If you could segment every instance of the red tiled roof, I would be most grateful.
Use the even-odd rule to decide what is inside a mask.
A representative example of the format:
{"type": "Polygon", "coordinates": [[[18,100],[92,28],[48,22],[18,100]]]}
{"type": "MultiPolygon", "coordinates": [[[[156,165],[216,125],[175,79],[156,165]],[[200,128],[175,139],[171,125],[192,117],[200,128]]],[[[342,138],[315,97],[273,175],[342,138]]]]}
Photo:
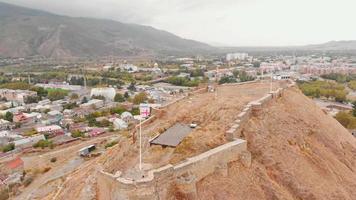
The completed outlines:
{"type": "Polygon", "coordinates": [[[24,164],[23,160],[19,157],[18,157],[15,159],[10,161],[6,164],[8,168],[13,169],[15,169],[23,165],[24,164]]]}

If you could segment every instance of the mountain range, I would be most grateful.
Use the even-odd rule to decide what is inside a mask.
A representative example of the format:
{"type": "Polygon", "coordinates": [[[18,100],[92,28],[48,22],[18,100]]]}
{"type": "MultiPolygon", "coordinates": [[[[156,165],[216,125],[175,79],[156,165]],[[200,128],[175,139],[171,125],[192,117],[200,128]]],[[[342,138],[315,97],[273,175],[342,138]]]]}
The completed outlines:
{"type": "Polygon", "coordinates": [[[120,56],[164,55],[177,54],[204,53],[214,49],[214,48],[206,44],[199,42],[182,38],[168,32],[156,29],[152,27],[134,24],[129,24],[111,20],[96,19],[90,18],[79,18],[63,16],[58,15],[38,10],[16,6],[0,2],[0,56],[13,57],[22,57],[38,55],[55,58],[92,56],[107,56],[111,55],[120,56]]]}
{"type": "Polygon", "coordinates": [[[134,24],[129,24],[111,20],[88,18],[63,16],[39,10],[31,9],[0,2],[0,57],[25,57],[38,55],[51,58],[82,57],[97,57],[110,56],[127,57],[180,55],[189,55],[217,53],[221,54],[224,53],[238,51],[288,51],[292,50],[305,51],[356,51],[356,41],[333,41],[322,44],[318,44],[302,46],[274,47],[227,47],[229,48],[216,47],[197,41],[182,38],[166,31],[156,29],[152,27],[134,24]]]}

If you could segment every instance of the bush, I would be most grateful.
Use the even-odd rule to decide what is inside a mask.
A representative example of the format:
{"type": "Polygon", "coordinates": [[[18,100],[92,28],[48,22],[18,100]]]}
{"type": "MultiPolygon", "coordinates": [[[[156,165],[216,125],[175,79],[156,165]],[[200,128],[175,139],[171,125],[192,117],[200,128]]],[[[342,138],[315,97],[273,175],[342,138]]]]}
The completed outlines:
{"type": "Polygon", "coordinates": [[[219,84],[229,83],[233,83],[237,82],[235,78],[233,77],[223,77],[219,80],[219,84]]]}
{"type": "Polygon", "coordinates": [[[32,177],[27,177],[24,181],[23,183],[25,187],[26,187],[32,183],[33,179],[32,177]]]}
{"type": "Polygon", "coordinates": [[[309,96],[317,98],[321,97],[330,98],[334,98],[335,100],[336,101],[341,102],[346,101],[346,97],[347,93],[344,86],[342,84],[334,83],[326,81],[311,81],[313,82],[309,82],[299,83],[299,87],[306,96],[309,96]]]}
{"type": "Polygon", "coordinates": [[[110,142],[105,145],[105,149],[108,148],[109,148],[117,144],[119,142],[115,141],[111,141],[113,142],[110,142]]]}
{"type": "Polygon", "coordinates": [[[124,102],[125,100],[124,96],[122,94],[118,93],[117,93],[114,98],[114,101],[117,102],[124,102]]]}
{"type": "Polygon", "coordinates": [[[39,148],[39,147],[43,149],[47,147],[52,148],[54,147],[54,145],[52,141],[48,140],[40,140],[35,144],[32,146],[35,148],[39,148]]]}
{"type": "Polygon", "coordinates": [[[4,188],[0,190],[0,200],[7,200],[9,198],[9,194],[8,189],[4,187],[4,188]]]}
{"type": "Polygon", "coordinates": [[[126,111],[128,111],[122,106],[116,106],[118,107],[112,108],[110,109],[110,113],[113,114],[121,114],[126,111]]]}
{"type": "Polygon", "coordinates": [[[67,90],[59,89],[47,89],[48,93],[48,98],[52,101],[54,101],[62,99],[66,96],[68,95],[68,91],[67,90]]]}
{"type": "Polygon", "coordinates": [[[58,158],[54,157],[50,159],[50,162],[54,163],[55,161],[56,163],[57,159],[58,158]]]}
{"type": "Polygon", "coordinates": [[[147,102],[148,97],[147,97],[146,93],[142,92],[134,96],[133,100],[132,100],[134,104],[139,105],[137,104],[144,103],[146,100],[147,102]]]}
{"type": "Polygon", "coordinates": [[[352,90],[356,90],[356,80],[352,80],[354,81],[350,81],[348,84],[348,87],[352,89],[352,90]]]}
{"type": "Polygon", "coordinates": [[[355,129],[356,127],[356,117],[354,117],[351,113],[347,112],[339,112],[335,117],[336,120],[346,128],[351,129],[355,129]]]}
{"type": "Polygon", "coordinates": [[[169,77],[165,82],[175,85],[179,86],[194,87],[198,86],[199,82],[198,80],[190,80],[189,78],[181,77],[173,76],[175,77],[169,77]]]}
{"type": "Polygon", "coordinates": [[[140,111],[139,108],[134,108],[131,110],[131,114],[134,115],[140,115],[140,111]]]}
{"type": "Polygon", "coordinates": [[[6,112],[4,119],[8,121],[13,122],[13,113],[9,112],[6,112]]]}
{"type": "Polygon", "coordinates": [[[85,136],[84,133],[83,133],[78,130],[76,130],[72,132],[71,135],[73,138],[84,137],[85,136]]]}
{"type": "Polygon", "coordinates": [[[5,152],[3,153],[11,151],[15,149],[15,144],[14,143],[10,143],[6,145],[2,148],[2,152],[5,152]]]}

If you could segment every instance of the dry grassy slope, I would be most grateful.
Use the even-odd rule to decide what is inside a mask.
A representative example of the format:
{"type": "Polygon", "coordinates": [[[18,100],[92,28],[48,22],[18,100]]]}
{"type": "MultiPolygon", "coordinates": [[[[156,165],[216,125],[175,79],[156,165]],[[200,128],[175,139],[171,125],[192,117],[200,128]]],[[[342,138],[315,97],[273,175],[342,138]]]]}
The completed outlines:
{"type": "Polygon", "coordinates": [[[301,199],[306,200],[311,199],[356,199],[356,139],[333,118],[324,114],[312,101],[303,95],[296,88],[287,91],[284,97],[268,106],[260,116],[251,119],[244,133],[248,143],[248,148],[252,152],[253,160],[251,168],[244,168],[238,162],[230,165],[231,173],[226,179],[216,174],[211,175],[198,184],[198,194],[201,199],[301,199]]]}

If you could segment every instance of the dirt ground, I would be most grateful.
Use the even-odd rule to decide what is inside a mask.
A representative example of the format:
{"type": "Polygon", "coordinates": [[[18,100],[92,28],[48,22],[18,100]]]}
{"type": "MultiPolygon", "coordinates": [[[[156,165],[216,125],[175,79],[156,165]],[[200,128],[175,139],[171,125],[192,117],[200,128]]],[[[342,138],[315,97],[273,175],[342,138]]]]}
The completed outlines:
{"type": "MultiPolygon", "coordinates": [[[[177,163],[185,158],[193,156],[206,151],[227,142],[224,136],[225,131],[229,129],[243,108],[243,106],[251,101],[259,99],[268,93],[270,89],[270,84],[257,82],[244,85],[226,86],[222,86],[218,88],[217,99],[215,93],[207,92],[200,94],[193,95],[172,105],[165,109],[159,114],[157,119],[143,128],[144,144],[143,163],[147,164],[152,168],[156,168],[171,163],[177,163]],[[149,147],[148,140],[158,133],[161,133],[178,122],[188,124],[195,122],[199,126],[191,132],[176,148],[172,148],[168,147],[164,148],[156,145],[149,147]]],[[[114,157],[104,164],[107,170],[113,173],[119,170],[124,172],[129,171],[138,164],[138,149],[135,144],[125,159],[118,157],[114,157]]],[[[275,88],[286,84],[285,82],[274,83],[275,88]]],[[[123,149],[116,149],[120,151],[123,149]]]]}
{"type": "Polygon", "coordinates": [[[198,185],[198,194],[201,199],[239,199],[243,200],[254,199],[296,199],[311,200],[318,199],[353,200],[356,196],[356,139],[333,118],[323,113],[320,108],[296,89],[286,91],[285,96],[265,109],[263,114],[250,120],[245,131],[249,151],[251,151],[253,160],[251,168],[242,167],[238,162],[234,163],[229,167],[230,173],[227,178],[214,174],[201,181],[198,185]]]}

